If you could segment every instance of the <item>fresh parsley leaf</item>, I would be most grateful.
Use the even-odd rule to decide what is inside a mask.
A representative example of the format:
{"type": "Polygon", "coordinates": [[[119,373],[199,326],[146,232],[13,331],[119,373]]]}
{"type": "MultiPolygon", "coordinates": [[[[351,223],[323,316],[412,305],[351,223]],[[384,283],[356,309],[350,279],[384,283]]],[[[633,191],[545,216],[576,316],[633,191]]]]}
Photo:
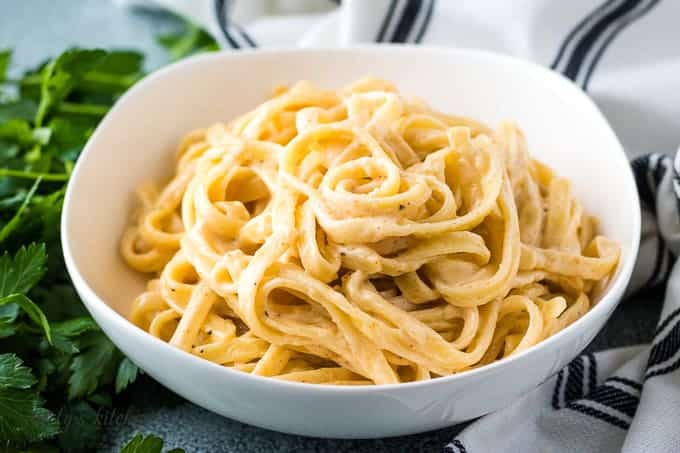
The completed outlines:
{"type": "Polygon", "coordinates": [[[34,122],[36,126],[40,127],[50,110],[67,97],[76,84],[80,82],[87,73],[97,65],[106,54],[103,50],[97,49],[93,50],[73,49],[63,53],[57,58],[51,61],[42,71],[41,92],[41,98],[34,122]]]}
{"type": "Polygon", "coordinates": [[[76,160],[89,137],[96,127],[97,121],[87,117],[75,117],[67,119],[66,117],[58,117],[49,121],[49,126],[52,132],[51,139],[46,151],[50,152],[63,162],[72,162],[76,160]]]}
{"type": "Polygon", "coordinates": [[[113,75],[129,75],[142,74],[144,56],[140,52],[129,50],[120,50],[118,51],[112,51],[108,52],[97,66],[96,69],[96,73],[101,74],[105,73],[113,75]]]}
{"type": "MultiPolygon", "coordinates": [[[[51,286],[38,286],[31,291],[31,296],[43,309],[50,320],[59,321],[66,320],[70,318],[87,316],[87,312],[72,286],[65,284],[56,284],[51,286]]],[[[50,271],[48,263],[48,274],[46,278],[50,279],[50,271]]]]}
{"type": "Polygon", "coordinates": [[[69,367],[72,360],[72,354],[63,353],[54,347],[45,349],[42,345],[40,349],[44,351],[44,355],[36,361],[34,369],[39,380],[38,387],[39,391],[46,391],[54,395],[58,395],[57,403],[56,407],[62,407],[65,403],[66,397],[65,390],[70,372],[69,367]]]}
{"type": "MultiPolygon", "coordinates": [[[[23,214],[36,191],[41,181],[41,178],[37,178],[19,208],[14,215],[0,230],[0,244],[16,229],[20,222],[23,214]]],[[[0,293],[2,289],[0,286],[0,293]]],[[[0,266],[1,268],[1,261],[0,266]]]]}
{"type": "Polygon", "coordinates": [[[35,379],[28,368],[24,366],[19,358],[13,354],[1,354],[0,359],[0,440],[13,444],[20,444],[37,441],[57,435],[59,429],[59,425],[54,414],[43,407],[43,403],[35,391],[29,388],[35,383],[35,379]]]}
{"type": "Polygon", "coordinates": [[[95,405],[100,406],[107,407],[111,407],[113,403],[112,399],[111,394],[103,392],[99,392],[101,393],[96,393],[89,396],[87,400],[95,405]]]}
{"type": "Polygon", "coordinates": [[[79,317],[60,322],[55,322],[51,324],[54,347],[66,354],[76,354],[80,351],[74,341],[74,337],[77,337],[86,332],[91,331],[99,331],[100,329],[92,319],[88,317],[79,317]]]}
{"type": "Polygon", "coordinates": [[[0,439],[10,443],[17,444],[28,442],[33,442],[52,437],[59,432],[59,424],[54,414],[42,406],[43,402],[34,391],[8,388],[0,388],[0,439]]]}
{"type": "Polygon", "coordinates": [[[97,412],[93,409],[91,405],[84,401],[76,401],[66,404],[59,414],[59,418],[61,423],[61,432],[58,438],[59,445],[65,450],[72,452],[86,451],[92,451],[96,444],[99,428],[97,421],[97,412]]]}
{"type": "Polygon", "coordinates": [[[44,314],[40,308],[24,294],[17,293],[4,297],[0,298],[0,306],[8,304],[14,304],[21,308],[26,313],[30,319],[43,329],[44,334],[50,344],[52,342],[50,326],[44,314]]]}
{"type": "Polygon", "coordinates": [[[41,279],[45,272],[46,253],[44,244],[31,244],[28,246],[22,246],[12,258],[6,251],[0,258],[0,297],[5,297],[17,293],[25,294],[41,279]]]}
{"type": "Polygon", "coordinates": [[[52,323],[52,329],[54,333],[66,337],[73,337],[78,336],[86,332],[94,331],[98,331],[100,330],[96,323],[89,317],[72,318],[62,322],[52,323]]]}
{"type": "Polygon", "coordinates": [[[17,318],[19,313],[18,306],[14,304],[8,304],[0,307],[0,325],[3,323],[13,323],[17,318]]]}
{"type": "Polygon", "coordinates": [[[4,388],[27,389],[35,385],[37,381],[31,372],[15,354],[0,354],[0,388],[4,388]]]}
{"type": "Polygon", "coordinates": [[[139,369],[135,364],[126,357],[119,363],[115,383],[115,389],[116,393],[119,393],[129,386],[128,385],[135,381],[137,377],[139,369]]]}
{"type": "Polygon", "coordinates": [[[34,140],[32,129],[28,121],[21,119],[14,118],[1,123],[0,124],[0,139],[3,139],[15,142],[21,146],[25,146],[33,144],[34,140]]]}
{"type": "Polygon", "coordinates": [[[73,355],[78,353],[79,351],[74,342],[70,339],[61,335],[52,333],[52,346],[59,351],[64,354],[69,355],[73,355]]]}
{"type": "MultiPolygon", "coordinates": [[[[8,322],[0,318],[0,339],[7,338],[12,336],[16,334],[17,330],[17,326],[12,322],[8,322]]],[[[18,307],[12,307],[18,311],[18,307]]]]}
{"type": "Polygon", "coordinates": [[[120,452],[121,453],[161,453],[163,445],[163,441],[161,438],[151,435],[144,436],[138,433],[134,438],[130,440],[120,452]]]}
{"type": "MultiPolygon", "coordinates": [[[[4,306],[21,308],[28,316],[32,320],[42,328],[47,339],[51,342],[50,327],[46,317],[40,308],[25,295],[44,275],[46,257],[44,244],[32,244],[27,247],[21,247],[12,258],[6,251],[0,258],[0,307],[4,306]]],[[[12,321],[16,318],[15,308],[6,308],[4,315],[5,319],[12,321]]],[[[4,337],[14,332],[6,331],[4,337]]],[[[5,230],[4,227],[0,232],[0,238],[5,230]]]]}
{"type": "Polygon", "coordinates": [[[180,30],[172,33],[164,34],[157,36],[157,42],[167,50],[173,60],[177,60],[193,54],[218,50],[219,46],[212,36],[202,29],[192,23],[182,19],[183,23],[180,30]]]}
{"type": "MultiPolygon", "coordinates": [[[[66,185],[60,189],[48,195],[38,195],[34,197],[30,206],[30,211],[25,217],[30,217],[34,220],[39,220],[42,224],[42,228],[39,235],[41,241],[50,242],[58,240],[60,229],[60,224],[61,210],[63,203],[66,185]]],[[[55,255],[51,251],[47,258],[55,255]]],[[[56,255],[61,259],[61,252],[56,255]]],[[[48,269],[50,264],[55,264],[48,261],[48,269]]]]}
{"type": "Polygon", "coordinates": [[[112,369],[116,362],[116,354],[117,350],[104,334],[100,332],[90,332],[85,334],[78,340],[77,345],[78,349],[82,352],[74,358],[70,368],[72,373],[68,381],[68,398],[72,399],[86,396],[93,393],[101,384],[105,384],[112,374],[112,369]]]}
{"type": "MultiPolygon", "coordinates": [[[[121,50],[108,52],[92,71],[85,76],[78,86],[77,98],[79,102],[106,107],[102,104],[110,105],[115,99],[119,95],[140,79],[143,73],[142,67],[143,57],[139,52],[121,50]]],[[[97,111],[84,109],[79,113],[96,115],[97,111]]],[[[64,108],[60,108],[60,112],[65,112],[64,108]]],[[[104,114],[100,112],[99,116],[104,114]]]]}
{"type": "Polygon", "coordinates": [[[7,338],[12,336],[16,334],[18,326],[15,321],[18,316],[19,312],[18,306],[12,304],[10,305],[0,306],[0,339],[7,338]]]}
{"type": "Polygon", "coordinates": [[[19,119],[29,121],[33,119],[37,111],[37,105],[34,100],[28,99],[22,99],[7,103],[0,103],[0,123],[14,119],[19,119]]]}
{"type": "Polygon", "coordinates": [[[11,57],[11,50],[3,49],[5,50],[0,50],[0,82],[3,82],[5,80],[11,57]]]}
{"type": "MultiPolygon", "coordinates": [[[[121,453],[162,453],[162,450],[164,442],[161,438],[151,435],[144,436],[141,434],[137,434],[128,442],[120,452],[121,453]]],[[[176,448],[165,452],[168,453],[184,453],[183,449],[176,448]]]]}

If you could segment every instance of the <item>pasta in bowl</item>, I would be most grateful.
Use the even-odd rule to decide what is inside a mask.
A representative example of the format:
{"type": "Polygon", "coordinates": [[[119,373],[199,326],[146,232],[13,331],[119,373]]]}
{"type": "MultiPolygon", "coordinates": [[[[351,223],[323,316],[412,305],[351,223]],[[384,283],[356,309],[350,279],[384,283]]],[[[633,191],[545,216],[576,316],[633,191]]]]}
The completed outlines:
{"type": "Polygon", "coordinates": [[[425,380],[469,370],[521,352],[568,326],[585,314],[606,285],[619,260],[619,245],[598,233],[597,219],[585,211],[571,190],[570,181],[529,155],[525,138],[517,125],[504,123],[494,130],[473,119],[436,112],[423,101],[406,98],[390,82],[366,77],[339,91],[324,90],[306,82],[276,89],[274,97],[235,120],[188,133],[178,147],[175,176],[160,190],[149,184],[139,190],[140,207],[120,244],[127,265],[151,276],[145,291],[135,300],[129,317],[135,324],[171,345],[213,362],[257,375],[305,383],[350,385],[398,383],[425,380]]]}
{"type": "Polygon", "coordinates": [[[64,200],[61,234],[65,261],[73,283],[92,317],[123,353],[157,381],[192,402],[218,414],[270,429],[310,436],[356,438],[395,436],[445,427],[503,408],[533,389],[572,360],[596,335],[620,300],[635,262],[641,229],[635,182],[620,143],[589,97],[559,75],[524,61],[478,51],[379,46],[356,48],[223,52],[186,59],[149,75],[121,97],[94,132],[75,167],[64,200]],[[346,90],[331,90],[370,73],[392,81],[405,95],[388,83],[367,80],[346,90]],[[314,84],[290,85],[259,107],[274,84],[310,79],[314,84]],[[525,226],[538,224],[542,217],[540,235],[525,226]]]}

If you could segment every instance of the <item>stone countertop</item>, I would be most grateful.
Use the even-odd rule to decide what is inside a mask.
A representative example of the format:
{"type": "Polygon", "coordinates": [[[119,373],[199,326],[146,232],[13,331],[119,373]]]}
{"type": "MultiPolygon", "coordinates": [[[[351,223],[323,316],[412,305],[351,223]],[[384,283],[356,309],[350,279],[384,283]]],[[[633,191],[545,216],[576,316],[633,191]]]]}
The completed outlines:
{"type": "MultiPolygon", "coordinates": [[[[445,443],[460,430],[459,426],[417,435],[375,440],[330,440],[282,434],[250,426],[218,416],[181,399],[147,377],[143,377],[141,382],[134,386],[121,405],[108,418],[100,420],[104,433],[100,452],[117,452],[121,445],[136,432],[153,433],[165,438],[167,448],[182,447],[188,452],[236,452],[243,453],[272,451],[289,452],[363,452],[440,451],[445,443]]],[[[164,51],[156,45],[154,38],[156,34],[173,29],[177,24],[171,16],[145,11],[130,11],[116,7],[110,0],[73,0],[56,2],[52,0],[0,0],[0,48],[11,48],[15,50],[14,59],[15,67],[23,68],[34,65],[70,46],[138,49],[145,53],[147,69],[155,69],[168,61],[164,51]]],[[[635,296],[620,305],[606,326],[589,347],[592,351],[647,342],[651,339],[661,305],[662,290],[658,290],[635,296]]]]}

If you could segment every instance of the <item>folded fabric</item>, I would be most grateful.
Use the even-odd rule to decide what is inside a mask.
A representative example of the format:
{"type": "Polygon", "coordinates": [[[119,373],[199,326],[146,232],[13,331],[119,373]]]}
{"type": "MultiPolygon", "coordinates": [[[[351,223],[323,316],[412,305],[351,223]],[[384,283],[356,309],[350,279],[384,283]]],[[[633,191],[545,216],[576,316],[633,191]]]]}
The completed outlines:
{"type": "Polygon", "coordinates": [[[237,50],[269,46],[339,46],[375,42],[482,48],[532,60],[560,72],[587,91],[606,115],[630,155],[643,209],[643,228],[640,253],[629,291],[665,283],[670,273],[661,319],[651,345],[613,350],[580,356],[544,384],[512,405],[475,421],[444,449],[455,452],[680,452],[680,370],[680,268],[673,265],[680,248],[680,160],[649,151],[672,153],[680,141],[680,130],[675,126],[680,115],[680,48],[676,42],[680,2],[653,0],[562,1],[558,0],[438,0],[116,0],[120,4],[154,6],[168,9],[206,28],[224,48],[237,50]]]}

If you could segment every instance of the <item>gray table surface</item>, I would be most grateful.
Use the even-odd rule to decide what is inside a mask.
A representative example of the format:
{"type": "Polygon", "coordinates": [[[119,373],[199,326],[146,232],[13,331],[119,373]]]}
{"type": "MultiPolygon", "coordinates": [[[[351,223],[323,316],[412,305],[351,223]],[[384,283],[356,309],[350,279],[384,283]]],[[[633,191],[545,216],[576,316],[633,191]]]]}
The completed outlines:
{"type": "MultiPolygon", "coordinates": [[[[292,452],[397,452],[440,451],[445,443],[462,428],[458,426],[422,434],[394,438],[371,440],[329,440],[282,434],[254,427],[215,415],[184,400],[147,378],[143,378],[143,382],[135,386],[115,412],[100,421],[104,435],[100,451],[114,452],[136,432],[154,433],[164,438],[168,447],[183,447],[188,452],[264,452],[269,451],[292,452]]],[[[146,63],[149,71],[162,65],[168,61],[165,52],[153,41],[156,34],[173,29],[178,24],[170,16],[146,11],[132,11],[115,7],[110,0],[0,0],[0,48],[14,48],[16,69],[30,67],[70,46],[138,49],[147,55],[146,63]]],[[[588,348],[592,351],[647,342],[651,339],[661,305],[662,291],[657,290],[634,296],[620,305],[604,329],[588,348]]]]}

